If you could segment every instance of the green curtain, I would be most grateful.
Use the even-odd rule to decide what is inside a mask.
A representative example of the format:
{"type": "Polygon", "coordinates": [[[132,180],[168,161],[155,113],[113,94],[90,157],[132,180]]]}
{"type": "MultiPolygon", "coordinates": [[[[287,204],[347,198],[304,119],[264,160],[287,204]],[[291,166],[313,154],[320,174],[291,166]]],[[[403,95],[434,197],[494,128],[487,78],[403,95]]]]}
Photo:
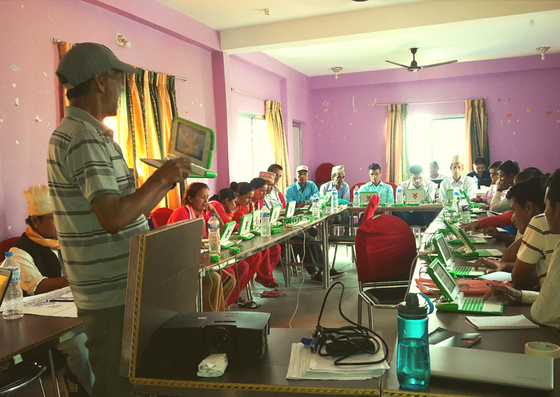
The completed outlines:
{"type": "Polygon", "coordinates": [[[480,99],[468,100],[464,101],[466,105],[465,118],[467,134],[467,147],[470,146],[470,150],[467,150],[468,156],[468,170],[472,169],[472,165],[477,158],[481,157],[485,159],[488,164],[490,163],[490,153],[488,133],[488,116],[486,108],[485,99],[480,99]]]}

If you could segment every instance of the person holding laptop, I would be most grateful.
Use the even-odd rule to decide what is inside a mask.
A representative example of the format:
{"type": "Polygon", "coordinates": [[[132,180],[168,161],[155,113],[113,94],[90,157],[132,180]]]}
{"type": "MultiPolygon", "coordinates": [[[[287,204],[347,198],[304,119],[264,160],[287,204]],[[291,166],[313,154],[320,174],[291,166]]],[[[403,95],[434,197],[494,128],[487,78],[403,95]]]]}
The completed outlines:
{"type": "Polygon", "coordinates": [[[378,194],[380,199],[380,203],[385,204],[394,204],[395,200],[394,192],[393,187],[383,182],[382,181],[382,170],[380,165],[376,163],[373,163],[368,166],[369,172],[370,182],[366,183],[367,184],[361,186],[360,193],[365,192],[371,192],[376,191],[378,194]]]}
{"type": "Polygon", "coordinates": [[[557,304],[560,300],[560,169],[557,169],[549,179],[549,186],[546,192],[546,196],[545,201],[546,205],[544,214],[548,227],[548,232],[556,237],[557,241],[554,246],[550,257],[548,271],[541,288],[540,292],[522,290],[503,285],[495,286],[485,295],[484,299],[495,299],[508,301],[513,303],[532,304],[531,309],[531,316],[534,321],[542,325],[560,328],[560,305],[557,304]]]}
{"type": "Polygon", "coordinates": [[[118,145],[113,139],[113,132],[102,123],[105,118],[116,115],[123,87],[124,73],[136,73],[136,68],[120,61],[108,47],[95,43],[77,43],[60,61],[56,73],[71,105],[64,109],[64,118],[50,137],[47,159],[47,173],[55,221],[68,280],[86,335],[90,361],[95,378],[91,397],[125,397],[134,395],[133,388],[129,380],[120,376],[121,352],[131,236],[149,229],[144,214],[152,209],[166,196],[169,189],[187,178],[191,170],[190,160],[182,159],[168,161],[152,174],[140,188],[136,189],[134,179],[118,145]]]}
{"type": "Polygon", "coordinates": [[[317,186],[314,182],[308,180],[309,176],[308,167],[304,165],[299,165],[296,170],[298,181],[289,186],[286,190],[286,201],[296,201],[296,207],[300,208],[311,204],[311,199],[315,193],[319,196],[319,190],[317,186]]]}
{"type": "MultiPolygon", "coordinates": [[[[411,178],[402,182],[401,186],[403,189],[403,193],[412,189],[420,189],[425,191],[425,202],[433,202],[435,199],[435,195],[437,188],[436,184],[433,182],[424,178],[422,165],[416,164],[410,167],[411,178]]],[[[437,212],[397,212],[392,214],[402,219],[410,226],[414,225],[419,226],[427,226],[434,220],[437,215],[437,212]]]]}
{"type": "MultiPolygon", "coordinates": [[[[345,172],[344,165],[340,165],[332,167],[331,176],[332,180],[321,185],[320,189],[320,193],[323,197],[334,189],[338,190],[338,198],[350,202],[350,187],[345,181],[345,172]]],[[[336,215],[333,219],[329,219],[329,225],[335,224],[346,226],[344,232],[345,236],[349,236],[350,217],[348,212],[344,211],[336,215]]]]}
{"type": "Polygon", "coordinates": [[[464,166],[464,162],[462,156],[456,155],[452,159],[450,169],[453,175],[443,180],[440,185],[440,192],[439,197],[445,199],[447,196],[447,190],[453,190],[457,186],[466,193],[469,199],[475,198],[477,187],[472,178],[463,174],[464,166]]]}

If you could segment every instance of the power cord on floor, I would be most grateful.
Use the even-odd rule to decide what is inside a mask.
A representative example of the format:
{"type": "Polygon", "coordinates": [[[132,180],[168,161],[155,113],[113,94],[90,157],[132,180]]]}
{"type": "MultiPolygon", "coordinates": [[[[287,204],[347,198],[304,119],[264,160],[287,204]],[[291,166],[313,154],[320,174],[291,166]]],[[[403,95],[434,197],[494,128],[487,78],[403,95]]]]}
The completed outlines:
{"type": "MultiPolygon", "coordinates": [[[[293,319],[294,319],[299,307],[299,301],[301,290],[305,282],[304,267],[305,249],[306,236],[305,231],[302,227],[297,228],[303,231],[303,252],[302,257],[300,260],[302,275],[302,281],[298,289],[298,292],[296,302],[296,306],[293,314],[289,322],[288,327],[292,329],[292,323],[293,319]]],[[[289,271],[289,268],[285,270],[289,271]]]]}
{"type": "Polygon", "coordinates": [[[314,343],[311,345],[316,347],[316,352],[322,356],[340,356],[334,360],[334,365],[368,365],[380,363],[388,359],[389,351],[387,344],[382,337],[372,330],[356,323],[347,318],[342,311],[341,305],[345,286],[342,282],[336,282],[328,290],[323,301],[316,328],[313,334],[314,343]],[[321,326],[321,320],[327,299],[330,293],[338,284],[342,287],[338,305],[340,315],[353,326],[348,326],[336,328],[329,328],[321,326]],[[383,358],[376,360],[364,362],[342,362],[353,355],[363,353],[374,354],[379,352],[382,347],[384,350],[383,358]]]}

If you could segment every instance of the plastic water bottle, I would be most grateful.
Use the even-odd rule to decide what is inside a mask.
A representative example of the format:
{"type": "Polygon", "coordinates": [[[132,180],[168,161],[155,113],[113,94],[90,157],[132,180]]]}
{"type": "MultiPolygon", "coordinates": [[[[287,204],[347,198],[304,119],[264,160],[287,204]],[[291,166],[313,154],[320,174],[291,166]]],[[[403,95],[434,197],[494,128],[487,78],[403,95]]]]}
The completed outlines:
{"type": "Polygon", "coordinates": [[[23,292],[20,286],[21,278],[21,272],[19,264],[13,259],[13,252],[6,252],[5,255],[6,258],[2,266],[12,271],[11,280],[5,295],[4,302],[2,306],[3,310],[3,319],[10,320],[17,319],[23,317],[23,292]]]}
{"type": "Polygon", "coordinates": [[[478,176],[477,178],[476,174],[471,178],[473,178],[475,185],[478,188],[476,189],[480,188],[479,183],[478,176]]]}
{"type": "Polygon", "coordinates": [[[261,210],[261,237],[270,237],[271,235],[270,213],[266,204],[264,204],[261,210]]]}
{"type": "Polygon", "coordinates": [[[219,255],[221,251],[220,238],[220,226],[219,221],[213,213],[211,218],[208,222],[208,233],[209,245],[210,255],[215,254],[219,255]]]}
{"type": "Polygon", "coordinates": [[[359,207],[360,205],[359,194],[360,188],[361,187],[357,186],[354,188],[353,197],[353,206],[355,207],[359,207]]]}
{"type": "Polygon", "coordinates": [[[314,220],[315,220],[320,218],[320,211],[319,202],[320,202],[319,198],[317,194],[314,194],[311,199],[312,207],[312,215],[314,220]]]}
{"type": "Polygon", "coordinates": [[[399,184],[396,191],[396,204],[403,204],[403,189],[401,185],[402,184],[399,184]]]}
{"type": "Polygon", "coordinates": [[[337,189],[333,187],[333,189],[331,193],[331,207],[333,212],[335,212],[338,208],[338,191],[337,189]]]}
{"type": "Polygon", "coordinates": [[[470,205],[465,197],[462,193],[461,198],[460,207],[459,211],[461,216],[461,223],[469,223],[470,221],[470,205]]]}
{"type": "Polygon", "coordinates": [[[453,210],[458,214],[459,214],[460,198],[460,189],[458,184],[456,184],[456,186],[453,190],[453,210]]]}
{"type": "Polygon", "coordinates": [[[430,363],[428,333],[428,307],[419,305],[418,294],[411,293],[407,295],[405,302],[401,302],[398,306],[398,339],[397,362],[397,376],[400,386],[405,389],[412,390],[420,390],[424,389],[429,385],[430,377],[430,363]]]}

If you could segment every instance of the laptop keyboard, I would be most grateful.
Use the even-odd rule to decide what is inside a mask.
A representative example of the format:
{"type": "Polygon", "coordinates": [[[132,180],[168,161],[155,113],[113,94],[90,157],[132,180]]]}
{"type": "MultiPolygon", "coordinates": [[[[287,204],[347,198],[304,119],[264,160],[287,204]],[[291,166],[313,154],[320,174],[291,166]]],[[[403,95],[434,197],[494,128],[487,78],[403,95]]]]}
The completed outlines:
{"type": "Polygon", "coordinates": [[[477,251],[479,254],[479,256],[495,256],[491,252],[485,249],[477,249],[477,251]]]}
{"type": "Polygon", "coordinates": [[[472,269],[472,267],[466,266],[461,266],[459,267],[455,267],[454,271],[457,276],[464,276],[469,275],[472,269]]]}
{"type": "Polygon", "coordinates": [[[484,307],[484,302],[483,298],[465,298],[463,302],[463,305],[461,309],[463,311],[469,311],[478,312],[482,311],[483,305],[484,307]]]}

